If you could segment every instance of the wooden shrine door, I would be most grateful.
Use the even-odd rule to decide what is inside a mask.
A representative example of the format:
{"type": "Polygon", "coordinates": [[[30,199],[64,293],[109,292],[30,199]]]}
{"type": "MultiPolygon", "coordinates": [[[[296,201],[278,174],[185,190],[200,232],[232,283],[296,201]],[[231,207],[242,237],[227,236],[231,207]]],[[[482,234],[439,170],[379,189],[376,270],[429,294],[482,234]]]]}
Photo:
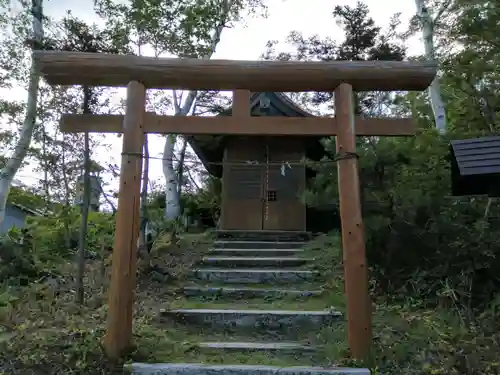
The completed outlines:
{"type": "Polygon", "coordinates": [[[301,194],[305,188],[305,165],[299,164],[304,154],[303,146],[299,139],[295,138],[281,137],[267,138],[266,147],[266,162],[263,191],[264,209],[263,230],[295,230],[300,231],[306,229],[305,219],[306,215],[305,205],[301,201],[301,194]]]}
{"type": "Polygon", "coordinates": [[[223,169],[223,184],[221,229],[238,230],[262,230],[263,226],[263,180],[265,169],[265,145],[262,138],[236,137],[231,139],[228,143],[225,151],[223,169]]]}
{"type": "Polygon", "coordinates": [[[221,229],[238,230],[305,230],[305,206],[300,200],[300,195],[305,187],[305,166],[296,164],[301,161],[303,153],[301,143],[296,139],[284,137],[243,137],[231,139],[228,143],[224,159],[221,229]]]}

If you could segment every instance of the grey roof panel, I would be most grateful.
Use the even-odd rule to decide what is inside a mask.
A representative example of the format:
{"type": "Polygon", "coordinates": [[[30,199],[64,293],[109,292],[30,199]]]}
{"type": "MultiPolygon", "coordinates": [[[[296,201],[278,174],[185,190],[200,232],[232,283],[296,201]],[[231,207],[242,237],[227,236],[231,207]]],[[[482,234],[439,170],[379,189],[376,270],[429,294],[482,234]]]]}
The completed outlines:
{"type": "Polygon", "coordinates": [[[458,165],[461,176],[470,175],[474,175],[493,174],[500,173],[500,136],[492,136],[463,140],[457,140],[451,141],[454,156],[458,165]]]}
{"type": "Polygon", "coordinates": [[[462,140],[455,140],[450,142],[452,190],[453,195],[484,195],[500,197],[500,136],[490,136],[478,138],[462,140]]]}
{"type": "Polygon", "coordinates": [[[459,140],[454,140],[450,142],[455,145],[469,145],[473,144],[478,143],[482,144],[492,142],[500,143],[500,136],[485,136],[487,137],[482,137],[469,139],[459,140]]]}

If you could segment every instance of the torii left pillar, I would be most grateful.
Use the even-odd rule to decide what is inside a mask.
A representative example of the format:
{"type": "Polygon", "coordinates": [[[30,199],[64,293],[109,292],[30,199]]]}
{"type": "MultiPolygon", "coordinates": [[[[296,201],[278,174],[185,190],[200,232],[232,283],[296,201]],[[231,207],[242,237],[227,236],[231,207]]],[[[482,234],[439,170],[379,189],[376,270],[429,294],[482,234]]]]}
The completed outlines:
{"type": "Polygon", "coordinates": [[[108,315],[107,330],[104,342],[106,353],[112,359],[118,359],[132,345],[132,327],[134,294],[136,286],[137,240],[139,235],[140,205],[140,194],[142,167],[142,151],[144,140],[144,126],[146,91],[144,84],[135,81],[129,83],[127,87],[127,94],[126,111],[123,123],[123,141],[119,191],[114,244],[112,258],[112,270],[108,301],[108,315]]]}

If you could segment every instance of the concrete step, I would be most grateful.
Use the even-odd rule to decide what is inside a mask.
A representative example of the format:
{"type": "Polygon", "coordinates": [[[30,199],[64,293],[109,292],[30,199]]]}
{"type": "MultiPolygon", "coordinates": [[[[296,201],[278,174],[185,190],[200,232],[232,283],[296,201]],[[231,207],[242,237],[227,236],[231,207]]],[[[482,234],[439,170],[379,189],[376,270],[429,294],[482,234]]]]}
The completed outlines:
{"type": "Polygon", "coordinates": [[[305,345],[295,342],[285,342],[279,341],[281,342],[202,342],[198,344],[199,348],[206,351],[234,352],[241,353],[259,352],[287,354],[292,354],[297,353],[302,354],[306,352],[312,353],[317,352],[315,346],[305,345]]]}
{"type": "Polygon", "coordinates": [[[125,365],[126,369],[134,375],[370,375],[370,370],[365,368],[343,368],[339,367],[333,368],[307,367],[283,367],[259,365],[219,365],[197,364],[186,364],[188,363],[175,364],[171,363],[167,364],[157,364],[134,363],[125,365]]]}
{"type": "Polygon", "coordinates": [[[306,244],[306,242],[299,241],[297,242],[283,242],[261,241],[237,241],[219,240],[215,240],[214,243],[214,247],[220,249],[299,249],[303,248],[306,244]]]}
{"type": "Polygon", "coordinates": [[[260,270],[256,269],[231,269],[199,268],[201,269],[194,270],[192,274],[195,279],[213,282],[220,282],[232,284],[283,284],[300,283],[317,280],[319,277],[319,273],[314,271],[302,270],[293,270],[271,269],[260,270]]]}
{"type": "Polygon", "coordinates": [[[245,249],[223,248],[215,248],[210,250],[209,255],[212,256],[231,256],[254,257],[295,257],[300,255],[304,253],[304,249],[245,249]]]}
{"type": "Polygon", "coordinates": [[[320,296],[323,292],[323,290],[304,290],[282,289],[257,288],[239,287],[214,287],[192,286],[188,286],[180,289],[180,292],[187,296],[206,296],[234,298],[250,298],[273,297],[313,297],[320,296]]]}
{"type": "Polygon", "coordinates": [[[262,329],[266,331],[277,331],[282,332],[316,328],[317,329],[329,325],[342,318],[341,312],[331,310],[315,311],[271,310],[242,310],[220,309],[176,309],[172,310],[162,310],[159,318],[168,319],[186,324],[190,324],[212,328],[229,329],[262,329]]]}
{"type": "Polygon", "coordinates": [[[256,241],[304,241],[308,241],[312,238],[310,232],[300,231],[290,231],[268,230],[258,230],[254,231],[242,230],[217,230],[215,233],[217,240],[256,241]]]}
{"type": "Polygon", "coordinates": [[[299,267],[309,262],[313,261],[313,259],[294,257],[234,257],[212,256],[206,256],[202,258],[201,264],[209,266],[237,268],[236,267],[254,268],[271,267],[281,268],[290,267],[299,267]]]}

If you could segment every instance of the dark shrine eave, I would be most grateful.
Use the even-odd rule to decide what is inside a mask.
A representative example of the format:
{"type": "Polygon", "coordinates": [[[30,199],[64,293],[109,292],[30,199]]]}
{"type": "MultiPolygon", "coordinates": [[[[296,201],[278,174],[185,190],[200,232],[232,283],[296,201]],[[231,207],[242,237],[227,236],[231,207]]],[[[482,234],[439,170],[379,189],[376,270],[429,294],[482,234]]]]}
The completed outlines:
{"type": "MultiPolygon", "coordinates": [[[[297,117],[315,117],[310,113],[303,110],[293,103],[287,96],[282,93],[272,92],[260,92],[251,94],[250,105],[251,116],[274,116],[297,117]],[[266,105],[266,101],[268,105],[268,109],[263,109],[262,104],[266,105]]],[[[224,154],[225,142],[229,136],[219,135],[201,135],[197,136],[189,136],[188,141],[208,172],[215,177],[222,177],[222,164],[224,154]]],[[[319,146],[323,149],[317,137],[308,137],[308,142],[313,142],[315,146],[319,146]]],[[[230,116],[232,111],[229,107],[228,109],[219,114],[218,116],[230,116]]]]}

